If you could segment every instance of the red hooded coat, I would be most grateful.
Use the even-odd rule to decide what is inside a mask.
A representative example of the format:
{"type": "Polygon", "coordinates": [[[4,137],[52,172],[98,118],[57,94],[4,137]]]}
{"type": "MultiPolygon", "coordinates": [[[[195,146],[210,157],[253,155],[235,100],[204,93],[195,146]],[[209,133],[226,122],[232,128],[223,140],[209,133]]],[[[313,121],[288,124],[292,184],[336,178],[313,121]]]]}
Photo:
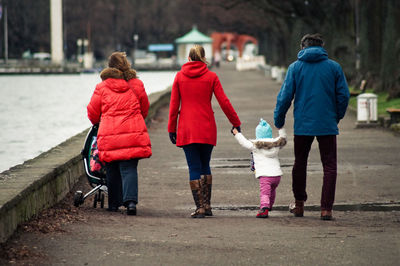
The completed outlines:
{"type": "Polygon", "coordinates": [[[171,94],[170,105],[168,128],[168,132],[172,133],[177,132],[176,146],[181,146],[196,143],[210,144],[215,146],[217,141],[217,129],[211,102],[214,93],[217,100],[223,111],[233,126],[238,127],[241,123],[239,118],[226,95],[225,94],[218,77],[214,72],[209,71],[206,64],[200,61],[192,61],[183,65],[181,70],[177,74],[174,81],[171,94]]]}
{"type": "Polygon", "coordinates": [[[105,75],[110,77],[98,84],[87,107],[88,116],[92,124],[100,123],[97,140],[100,160],[104,162],[110,162],[118,160],[127,160],[135,158],[147,158],[152,155],[151,144],[144,119],[147,115],[149,107],[148,99],[142,82],[138,79],[130,79],[128,82],[124,80],[122,74],[115,69],[111,69],[110,73],[105,75]]]}

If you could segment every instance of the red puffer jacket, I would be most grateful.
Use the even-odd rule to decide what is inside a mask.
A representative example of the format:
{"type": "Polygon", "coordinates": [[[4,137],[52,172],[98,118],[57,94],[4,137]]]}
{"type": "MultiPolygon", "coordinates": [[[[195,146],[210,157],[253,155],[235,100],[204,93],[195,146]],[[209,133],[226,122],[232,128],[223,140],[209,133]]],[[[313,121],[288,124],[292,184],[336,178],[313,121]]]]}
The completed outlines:
{"type": "Polygon", "coordinates": [[[176,146],[182,146],[194,143],[199,143],[216,145],[217,137],[217,129],[211,102],[213,94],[215,95],[217,100],[223,111],[233,126],[237,127],[241,125],[240,119],[231,104],[224,91],[217,75],[213,72],[209,71],[205,63],[198,61],[192,61],[183,65],[181,71],[176,74],[171,93],[168,132],[172,133],[177,132],[176,146]]]}
{"type": "Polygon", "coordinates": [[[150,139],[147,130],[144,119],[147,115],[149,107],[148,99],[142,82],[137,79],[132,79],[127,82],[123,78],[122,72],[116,69],[110,69],[109,72],[103,70],[102,75],[103,81],[97,85],[90,102],[87,107],[88,116],[93,125],[100,122],[97,141],[98,141],[99,157],[102,162],[110,162],[118,160],[127,160],[135,158],[147,158],[152,155],[150,139]]]}

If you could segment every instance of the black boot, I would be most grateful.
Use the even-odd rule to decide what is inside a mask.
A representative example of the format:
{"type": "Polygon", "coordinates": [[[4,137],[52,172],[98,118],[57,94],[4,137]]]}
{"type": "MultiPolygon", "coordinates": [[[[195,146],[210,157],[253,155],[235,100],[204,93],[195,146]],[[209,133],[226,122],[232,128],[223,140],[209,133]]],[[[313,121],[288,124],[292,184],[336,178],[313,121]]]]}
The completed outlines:
{"type": "Polygon", "coordinates": [[[190,181],[190,187],[192,191],[193,198],[196,206],[196,210],[191,215],[192,218],[203,218],[205,217],[204,200],[200,179],[196,180],[194,180],[190,181]]]}
{"type": "Polygon", "coordinates": [[[211,200],[212,184],[212,175],[204,175],[201,179],[203,193],[204,199],[205,216],[213,216],[210,200],[211,200]]]}

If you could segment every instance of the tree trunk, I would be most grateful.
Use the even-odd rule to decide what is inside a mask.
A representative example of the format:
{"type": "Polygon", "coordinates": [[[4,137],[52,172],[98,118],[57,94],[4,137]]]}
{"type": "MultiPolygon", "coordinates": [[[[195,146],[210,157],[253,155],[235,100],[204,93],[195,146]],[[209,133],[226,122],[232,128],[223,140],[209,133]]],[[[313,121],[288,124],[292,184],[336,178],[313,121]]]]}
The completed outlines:
{"type": "Polygon", "coordinates": [[[378,88],[382,91],[387,91],[389,94],[389,98],[400,97],[400,32],[398,28],[400,24],[400,2],[396,0],[389,0],[385,1],[385,8],[384,21],[383,23],[385,27],[383,42],[382,59],[381,64],[382,66],[380,74],[381,82],[381,86],[378,88]]]}

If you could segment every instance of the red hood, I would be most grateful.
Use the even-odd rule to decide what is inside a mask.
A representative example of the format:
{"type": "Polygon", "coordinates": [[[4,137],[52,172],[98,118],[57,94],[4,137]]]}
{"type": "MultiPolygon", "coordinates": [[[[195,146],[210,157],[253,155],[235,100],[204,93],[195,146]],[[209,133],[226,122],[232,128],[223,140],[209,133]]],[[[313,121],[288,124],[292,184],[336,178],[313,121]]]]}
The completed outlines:
{"type": "Polygon", "coordinates": [[[106,83],[107,87],[116,92],[120,92],[121,93],[126,91],[130,88],[129,87],[128,83],[123,79],[109,78],[104,81],[106,83]]]}
{"type": "Polygon", "coordinates": [[[200,61],[191,61],[186,63],[182,66],[181,70],[184,75],[192,78],[201,76],[207,72],[208,72],[208,69],[206,64],[200,61]]]}

